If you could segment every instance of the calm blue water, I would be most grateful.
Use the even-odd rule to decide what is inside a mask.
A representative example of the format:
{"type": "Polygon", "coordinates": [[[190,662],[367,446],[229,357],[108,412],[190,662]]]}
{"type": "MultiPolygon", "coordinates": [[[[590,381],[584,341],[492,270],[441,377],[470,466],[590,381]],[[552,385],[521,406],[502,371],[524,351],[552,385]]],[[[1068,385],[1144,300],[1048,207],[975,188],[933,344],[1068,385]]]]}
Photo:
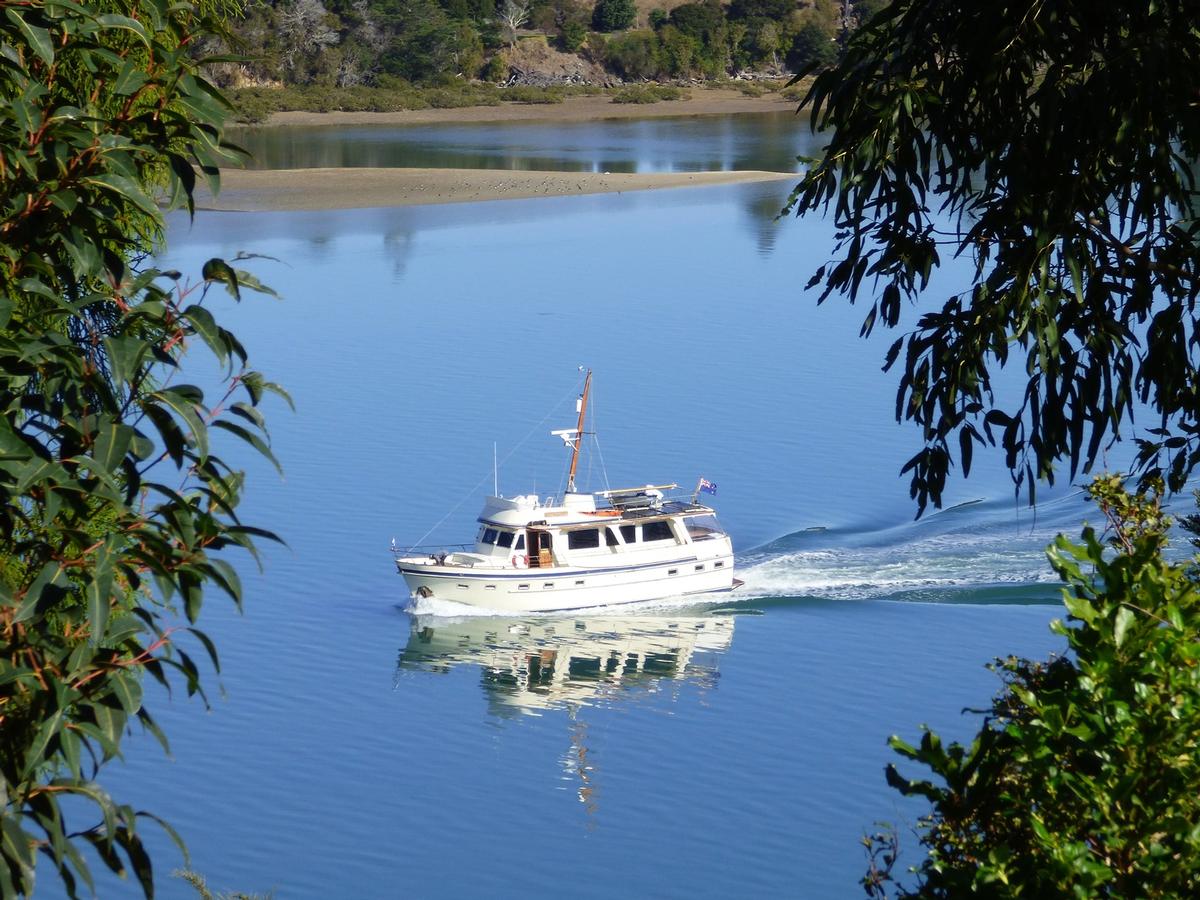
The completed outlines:
{"type": "Polygon", "coordinates": [[[568,171],[627,172],[741,170],[794,171],[797,156],[815,151],[805,120],[787,111],[773,113],[560,123],[469,123],[461,125],[309,127],[251,127],[234,130],[232,140],[252,153],[254,168],[364,167],[450,167],[568,171]]]}
{"type": "MultiPolygon", "coordinates": [[[[953,483],[945,510],[917,521],[898,467],[917,446],[915,433],[892,422],[893,382],[878,370],[887,342],[857,339],[862,311],[832,302],[818,308],[801,287],[830,246],[823,223],[771,222],[790,185],[756,185],[441,207],[284,214],[213,213],[171,225],[169,265],[195,272],[207,257],[247,250],[275,257],[254,269],[286,299],[248,301],[229,314],[257,366],[291,389],[298,412],[271,409],[272,435],[286,478],[253,461],[245,519],[283,533],[289,547],[268,549],[262,575],[246,564],[247,612],[240,617],[214,596],[203,616],[225,663],[210,715],[180,696],[157,711],[175,747],[166,761],[149,740],[135,740],[109,781],[120,798],[168,815],[213,887],[296,897],[731,897],[856,897],[864,860],[857,839],[879,819],[910,823],[922,811],[884,786],[888,734],[917,737],[920,722],[962,739],[976,726],[961,709],[985,704],[998,685],[983,664],[1009,652],[1042,657],[1060,645],[1047,630],[1058,594],[1040,550],[1058,530],[1077,531],[1086,507],[1072,488],[1049,492],[1035,515],[1016,503],[998,459],[978,459],[970,481],[953,483]],[[596,425],[610,483],[717,481],[716,506],[736,545],[745,592],[714,606],[673,605],[546,619],[479,620],[445,607],[412,611],[386,551],[390,539],[451,541],[470,535],[497,448],[501,492],[556,491],[565,458],[550,429],[569,426],[580,365],[594,368],[596,425]]],[[[190,895],[166,874],[180,857],[153,832],[164,897],[190,895]]],[[[133,894],[110,879],[100,896],[133,894]]],[[[651,142],[638,159],[667,151],[651,142]]]]}

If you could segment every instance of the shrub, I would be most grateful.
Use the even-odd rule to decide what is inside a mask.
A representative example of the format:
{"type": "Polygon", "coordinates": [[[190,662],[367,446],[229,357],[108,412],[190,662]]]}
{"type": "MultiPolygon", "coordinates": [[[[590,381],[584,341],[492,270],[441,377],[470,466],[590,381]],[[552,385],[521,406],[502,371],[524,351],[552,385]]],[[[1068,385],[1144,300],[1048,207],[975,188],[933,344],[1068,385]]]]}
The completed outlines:
{"type": "Polygon", "coordinates": [[[690,98],[690,94],[673,85],[636,85],[620,89],[613,95],[612,102],[626,104],[648,104],[662,101],[679,100],[685,100],[690,98]]]}
{"type": "Polygon", "coordinates": [[[496,54],[491,57],[485,65],[481,74],[482,78],[486,81],[494,83],[498,83],[506,81],[510,73],[510,68],[505,58],[499,54],[496,54]]]}
{"type": "Polygon", "coordinates": [[[652,31],[632,31],[614,38],[608,43],[608,64],[618,74],[627,79],[639,79],[655,77],[659,71],[659,63],[658,59],[659,43],[658,36],[652,31]]]}
{"type": "Polygon", "coordinates": [[[636,21],[637,9],[634,0],[598,0],[593,10],[593,25],[597,30],[607,32],[622,30],[632,27],[636,21]]]}
{"type": "Polygon", "coordinates": [[[572,21],[565,24],[560,35],[560,45],[565,52],[576,53],[584,46],[588,35],[586,26],[579,22],[572,21]]]}
{"type": "Polygon", "coordinates": [[[837,48],[832,32],[813,19],[807,23],[798,31],[786,56],[786,62],[790,69],[797,72],[813,69],[827,68],[837,60],[837,48]]]}
{"type": "Polygon", "coordinates": [[[586,58],[600,65],[606,64],[607,56],[607,40],[603,35],[593,32],[589,32],[585,44],[583,54],[586,58]]]}
{"type": "Polygon", "coordinates": [[[1110,542],[1087,526],[1078,545],[1061,535],[1047,551],[1051,564],[1064,583],[1063,600],[1070,625],[1056,619],[1050,627],[1067,641],[1068,653],[1043,662],[1012,658],[994,664],[1004,683],[970,745],[946,744],[926,728],[918,747],[894,737],[888,742],[901,756],[930,770],[912,781],[889,765],[887,781],[902,793],[926,798],[932,806],[917,828],[928,855],[912,871],[920,878],[916,893],[896,884],[891,875],[897,842],[893,831],[865,839],[871,867],[862,882],[869,897],[957,898],[966,896],[1011,897],[1188,897],[1200,890],[1200,805],[1200,666],[1196,666],[1200,625],[1200,590],[1194,566],[1170,564],[1163,558],[1168,523],[1157,494],[1130,496],[1117,476],[1099,476],[1089,489],[1111,528],[1110,542]]]}
{"type": "Polygon", "coordinates": [[[273,113],[280,109],[277,95],[279,90],[266,88],[245,88],[228,92],[228,97],[234,108],[233,117],[235,121],[247,124],[254,124],[263,122],[273,113]]]}

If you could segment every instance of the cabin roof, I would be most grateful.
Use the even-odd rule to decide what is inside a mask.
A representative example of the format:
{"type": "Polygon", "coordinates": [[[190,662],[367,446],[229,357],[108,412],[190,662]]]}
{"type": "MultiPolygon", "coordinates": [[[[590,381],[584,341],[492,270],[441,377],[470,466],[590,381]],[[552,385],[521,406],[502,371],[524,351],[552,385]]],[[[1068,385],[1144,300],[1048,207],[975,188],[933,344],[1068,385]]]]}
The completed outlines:
{"type": "Polygon", "coordinates": [[[586,508],[568,506],[516,505],[511,506],[485,505],[477,521],[483,524],[509,528],[520,528],[536,523],[540,527],[563,528],[625,524],[663,518],[715,515],[715,509],[703,504],[680,500],[668,500],[655,507],[616,508],[612,507],[586,508]]]}

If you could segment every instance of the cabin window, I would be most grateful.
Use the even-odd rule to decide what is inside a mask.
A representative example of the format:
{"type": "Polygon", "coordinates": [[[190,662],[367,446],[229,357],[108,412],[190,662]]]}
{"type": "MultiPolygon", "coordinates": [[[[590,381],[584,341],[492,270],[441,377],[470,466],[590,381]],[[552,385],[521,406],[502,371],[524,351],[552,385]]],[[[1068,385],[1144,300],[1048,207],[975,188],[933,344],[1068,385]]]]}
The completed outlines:
{"type": "Polygon", "coordinates": [[[714,563],[714,568],[721,568],[725,565],[724,561],[718,561],[714,563]]]}
{"type": "Polygon", "coordinates": [[[672,568],[673,569],[668,569],[667,573],[670,577],[671,576],[678,574],[678,569],[672,568]]]}
{"type": "Polygon", "coordinates": [[[635,543],[637,539],[636,534],[636,525],[622,525],[620,528],[621,534],[626,544],[630,544],[635,543]]]}
{"type": "Polygon", "coordinates": [[[619,543],[616,535],[612,528],[606,528],[605,530],[606,542],[607,546],[612,547],[618,546],[619,543]]]}
{"type": "Polygon", "coordinates": [[[525,546],[525,535],[522,533],[517,535],[515,544],[513,545],[513,549],[519,551],[524,550],[525,546]]]}
{"type": "Polygon", "coordinates": [[[505,548],[511,548],[514,536],[513,532],[503,531],[498,532],[498,538],[497,542],[498,546],[505,548]]]}
{"type": "Polygon", "coordinates": [[[720,536],[722,532],[715,516],[709,515],[691,517],[686,520],[686,528],[693,541],[703,540],[720,536]]]}
{"type": "Polygon", "coordinates": [[[568,548],[573,550],[580,549],[593,549],[599,547],[599,529],[585,529],[568,532],[568,548]]]}
{"type": "Polygon", "coordinates": [[[694,567],[696,572],[697,571],[702,571],[706,568],[704,564],[699,564],[694,567]]]}
{"type": "Polygon", "coordinates": [[[671,529],[669,522],[665,520],[660,520],[645,523],[642,527],[642,537],[644,541],[652,541],[673,539],[674,535],[671,529]]]}
{"type": "Polygon", "coordinates": [[[482,542],[488,544],[495,544],[497,539],[498,533],[497,529],[488,527],[490,528],[485,528],[485,530],[482,538],[482,542]]]}

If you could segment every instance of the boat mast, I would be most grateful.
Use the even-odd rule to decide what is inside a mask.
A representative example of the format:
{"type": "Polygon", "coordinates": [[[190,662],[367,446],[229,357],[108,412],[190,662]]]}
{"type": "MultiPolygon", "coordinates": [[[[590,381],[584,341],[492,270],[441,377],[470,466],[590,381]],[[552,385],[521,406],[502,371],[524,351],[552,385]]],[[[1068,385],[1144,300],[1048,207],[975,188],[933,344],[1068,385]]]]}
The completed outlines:
{"type": "Polygon", "coordinates": [[[584,426],[589,394],[590,380],[593,372],[589,369],[586,376],[582,394],[580,398],[579,412],[576,430],[576,438],[574,443],[567,484],[567,492],[576,493],[575,479],[584,432],[584,426]]]}

